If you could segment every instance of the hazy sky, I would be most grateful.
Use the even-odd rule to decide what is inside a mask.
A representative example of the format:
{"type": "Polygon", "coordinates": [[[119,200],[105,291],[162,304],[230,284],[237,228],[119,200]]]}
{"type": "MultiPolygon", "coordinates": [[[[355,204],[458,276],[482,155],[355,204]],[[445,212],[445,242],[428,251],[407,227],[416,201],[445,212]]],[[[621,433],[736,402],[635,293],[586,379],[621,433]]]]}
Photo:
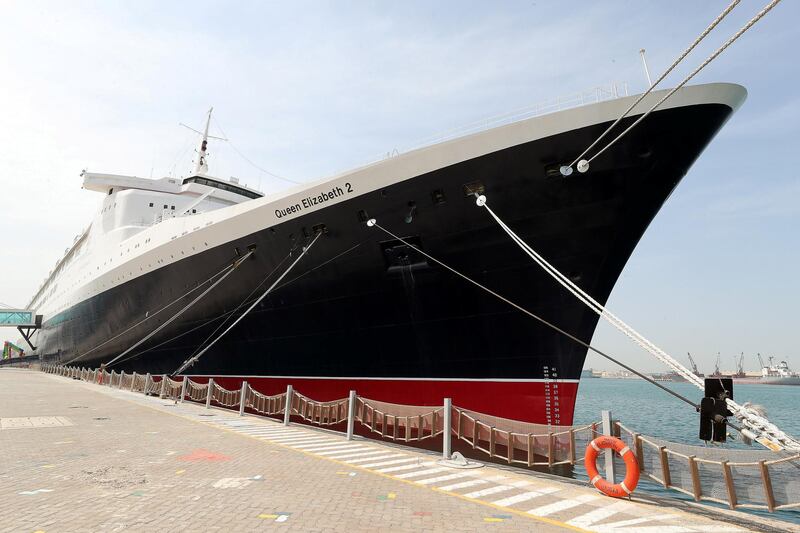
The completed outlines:
{"type": "MultiPolygon", "coordinates": [[[[178,122],[200,127],[204,112],[213,104],[218,122],[211,133],[227,134],[234,146],[263,168],[293,180],[306,181],[343,170],[442,131],[558,96],[614,81],[625,82],[637,93],[646,86],[637,51],[646,47],[651,71],[655,78],[726,5],[728,1],[535,1],[521,2],[78,2],[5,1],[0,6],[0,231],[3,257],[0,268],[0,303],[24,306],[71,241],[89,222],[102,197],[81,189],[80,170],[149,176],[182,175],[190,169],[196,138],[178,122]]],[[[794,367],[800,367],[797,344],[800,254],[800,180],[797,161],[800,133],[797,49],[800,2],[786,0],[698,76],[697,82],[732,81],[748,87],[748,101],[701,157],[648,230],[614,290],[608,306],[666,350],[683,359],[688,350],[710,371],[718,350],[723,356],[723,368],[732,368],[734,354],[745,351],[748,368],[756,368],[755,352],[787,358],[794,367]]],[[[251,167],[227,144],[211,145],[211,174],[238,178],[269,193],[288,184],[251,167]]],[[[744,0],[665,85],[677,82],[762,7],[766,0],[744,0]]],[[[612,329],[601,325],[592,342],[640,368],[659,371],[661,366],[612,329]]],[[[613,368],[590,355],[587,366],[613,368]]],[[[17,337],[12,330],[3,330],[0,337],[17,337]]]]}

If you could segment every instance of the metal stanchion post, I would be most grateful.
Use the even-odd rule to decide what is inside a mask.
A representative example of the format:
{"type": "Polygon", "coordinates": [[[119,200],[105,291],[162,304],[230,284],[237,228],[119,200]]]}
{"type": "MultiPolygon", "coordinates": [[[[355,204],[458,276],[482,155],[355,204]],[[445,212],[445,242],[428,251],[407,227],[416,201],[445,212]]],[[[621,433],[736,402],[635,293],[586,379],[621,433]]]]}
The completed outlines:
{"type": "Polygon", "coordinates": [[[147,374],[146,372],[145,383],[143,389],[143,394],[147,396],[149,392],[148,387],[151,380],[151,376],[149,372],[147,374]]]}
{"type": "MultiPolygon", "coordinates": [[[[605,449],[605,476],[607,481],[612,484],[616,483],[614,459],[614,451],[610,449],[605,449]]],[[[601,415],[603,434],[609,436],[613,436],[612,413],[608,410],[602,410],[601,415]]]]}
{"type": "Polygon", "coordinates": [[[134,388],[135,383],[137,374],[136,372],[133,372],[131,385],[130,387],[130,391],[132,392],[134,388]]]}
{"type": "Polygon", "coordinates": [[[352,440],[354,431],[355,414],[356,392],[354,389],[349,392],[348,408],[347,423],[347,439],[348,441],[352,440]]]}
{"type": "Polygon", "coordinates": [[[240,393],[240,398],[239,415],[243,417],[245,413],[246,401],[246,396],[248,384],[247,381],[243,381],[240,393]]]}
{"type": "Polygon", "coordinates": [[[166,374],[162,374],[161,384],[160,395],[159,393],[159,398],[163,399],[165,396],[167,379],[167,375],[166,374]]]}
{"type": "Polygon", "coordinates": [[[451,429],[452,423],[451,419],[452,403],[452,398],[444,398],[444,416],[443,439],[443,459],[448,460],[452,457],[451,449],[451,429]]]}
{"type": "Polygon", "coordinates": [[[188,376],[184,376],[184,378],[182,381],[180,397],[179,402],[183,403],[186,392],[186,388],[188,380],[188,376]]]}
{"type": "Polygon", "coordinates": [[[293,389],[292,385],[287,385],[286,398],[285,402],[284,415],[284,425],[288,426],[290,422],[291,410],[292,397],[293,393],[293,389]]]}
{"type": "Polygon", "coordinates": [[[209,378],[206,402],[206,409],[209,409],[210,407],[212,395],[213,390],[214,382],[213,378],[209,378]]]}

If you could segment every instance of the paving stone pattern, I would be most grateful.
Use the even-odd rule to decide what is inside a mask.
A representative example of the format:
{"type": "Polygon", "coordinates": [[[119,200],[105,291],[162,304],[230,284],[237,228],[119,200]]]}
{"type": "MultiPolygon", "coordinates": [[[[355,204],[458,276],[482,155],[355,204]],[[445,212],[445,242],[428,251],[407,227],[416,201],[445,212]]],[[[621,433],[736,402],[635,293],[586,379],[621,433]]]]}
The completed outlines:
{"type": "Polygon", "coordinates": [[[36,423],[14,423],[0,430],[0,530],[4,532],[187,531],[555,531],[640,532],[747,531],[743,527],[647,502],[614,501],[590,488],[488,466],[473,470],[455,470],[438,464],[437,456],[362,439],[349,442],[340,435],[294,424],[287,427],[275,421],[218,409],[205,409],[203,405],[170,401],[30,371],[0,371],[0,418],[40,420],[36,423]],[[55,417],[59,424],[40,422],[55,417]]]}

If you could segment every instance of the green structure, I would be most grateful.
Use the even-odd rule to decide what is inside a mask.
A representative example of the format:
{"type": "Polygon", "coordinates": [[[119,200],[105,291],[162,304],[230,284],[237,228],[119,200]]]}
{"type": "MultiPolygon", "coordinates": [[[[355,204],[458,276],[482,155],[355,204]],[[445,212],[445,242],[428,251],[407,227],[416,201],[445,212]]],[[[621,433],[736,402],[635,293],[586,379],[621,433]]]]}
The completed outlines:
{"type": "Polygon", "coordinates": [[[8,359],[20,357],[24,357],[24,350],[10,342],[6,341],[4,343],[2,357],[3,360],[8,359]]]}

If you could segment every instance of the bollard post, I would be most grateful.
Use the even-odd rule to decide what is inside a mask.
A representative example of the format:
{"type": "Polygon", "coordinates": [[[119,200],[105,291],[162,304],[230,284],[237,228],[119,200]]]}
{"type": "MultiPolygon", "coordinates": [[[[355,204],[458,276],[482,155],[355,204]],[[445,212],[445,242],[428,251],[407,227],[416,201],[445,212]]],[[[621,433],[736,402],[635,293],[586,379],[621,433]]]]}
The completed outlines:
{"type": "Polygon", "coordinates": [[[186,389],[188,378],[187,376],[184,376],[184,378],[182,381],[180,396],[179,402],[183,403],[186,392],[186,389]]]}
{"type": "Polygon", "coordinates": [[[291,410],[292,397],[293,393],[293,389],[292,385],[287,385],[286,398],[285,402],[284,415],[284,425],[288,426],[290,422],[291,410]]]}
{"type": "MultiPolygon", "coordinates": [[[[614,451],[610,449],[606,449],[604,452],[605,458],[605,476],[607,481],[612,484],[616,483],[614,459],[614,451]]],[[[601,413],[603,435],[613,436],[613,427],[611,411],[607,410],[603,410],[601,413]]]]}
{"type": "Polygon", "coordinates": [[[135,383],[137,374],[136,372],[133,372],[131,385],[130,387],[130,391],[132,392],[134,388],[135,383]]]}
{"type": "MultiPolygon", "coordinates": [[[[445,398],[444,400],[443,445],[443,460],[448,460],[452,457],[451,448],[451,433],[452,419],[451,421],[452,413],[452,398],[445,398]]],[[[436,431],[434,427],[432,431],[436,431]]]]}
{"type": "Polygon", "coordinates": [[[240,394],[240,402],[239,415],[244,417],[244,413],[246,404],[246,394],[248,385],[247,381],[243,381],[240,394]]]}
{"type": "Polygon", "coordinates": [[[213,378],[209,378],[206,402],[206,409],[209,409],[210,407],[212,395],[213,390],[214,382],[213,378]]]}
{"type": "Polygon", "coordinates": [[[355,414],[356,392],[354,389],[349,392],[348,408],[347,423],[347,439],[348,441],[352,440],[354,431],[355,414]]]}
{"type": "Polygon", "coordinates": [[[167,379],[167,375],[166,374],[162,374],[161,387],[160,391],[159,398],[163,399],[165,396],[167,379]]]}
{"type": "Polygon", "coordinates": [[[149,393],[148,387],[151,380],[151,376],[149,372],[147,374],[146,372],[145,382],[143,390],[143,394],[147,396],[149,393]]]}

